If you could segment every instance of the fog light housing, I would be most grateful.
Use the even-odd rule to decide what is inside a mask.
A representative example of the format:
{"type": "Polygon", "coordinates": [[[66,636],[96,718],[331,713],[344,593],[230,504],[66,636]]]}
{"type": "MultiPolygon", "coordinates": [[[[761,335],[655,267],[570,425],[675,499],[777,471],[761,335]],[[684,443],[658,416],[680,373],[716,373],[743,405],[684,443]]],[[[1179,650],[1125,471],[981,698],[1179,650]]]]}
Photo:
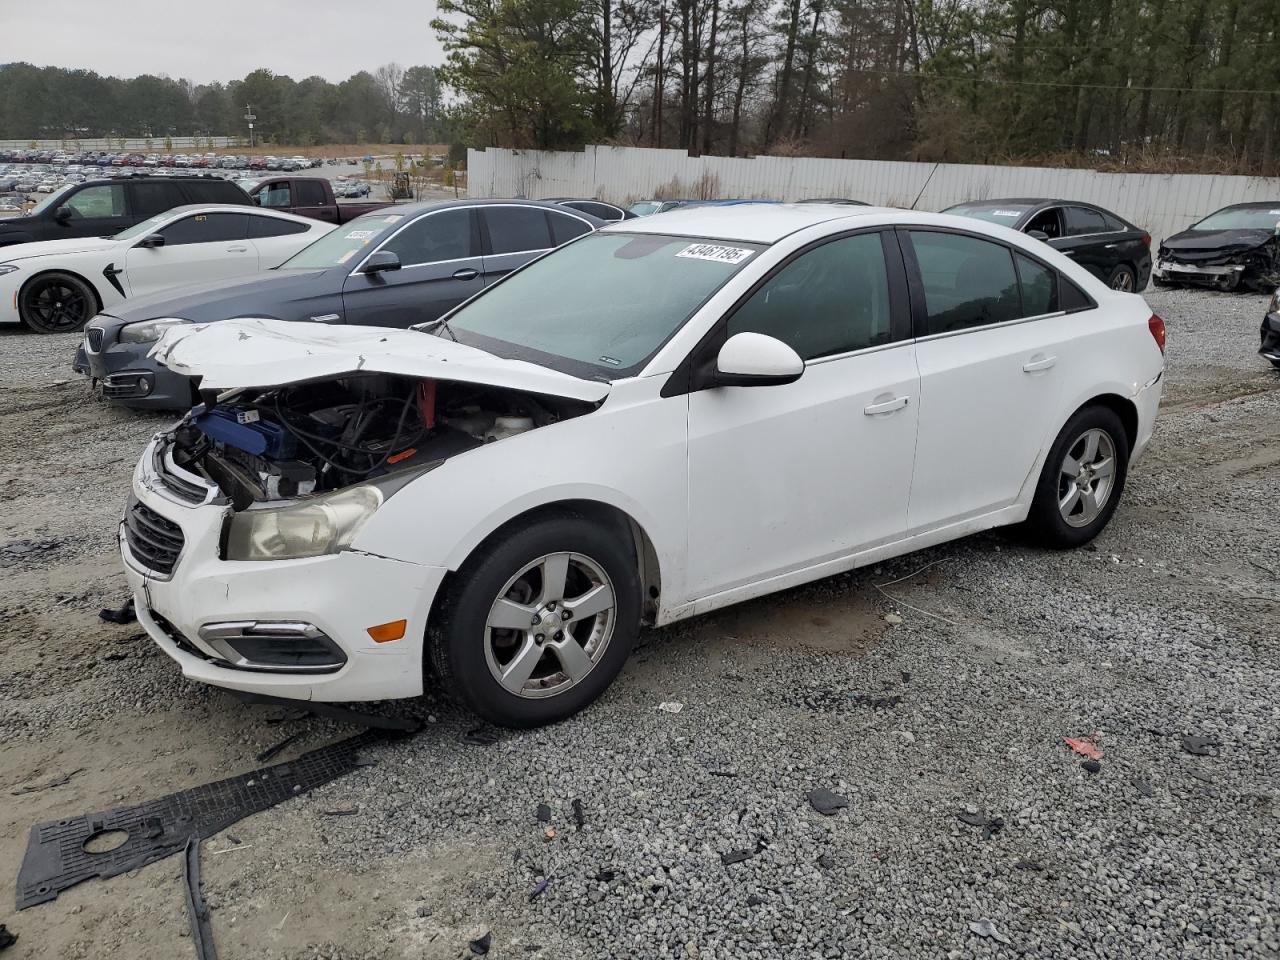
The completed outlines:
{"type": "Polygon", "coordinates": [[[233,668],[279,672],[331,672],[340,669],[347,661],[346,655],[335,642],[315,626],[306,622],[235,621],[204,624],[199,631],[200,638],[233,668]]]}

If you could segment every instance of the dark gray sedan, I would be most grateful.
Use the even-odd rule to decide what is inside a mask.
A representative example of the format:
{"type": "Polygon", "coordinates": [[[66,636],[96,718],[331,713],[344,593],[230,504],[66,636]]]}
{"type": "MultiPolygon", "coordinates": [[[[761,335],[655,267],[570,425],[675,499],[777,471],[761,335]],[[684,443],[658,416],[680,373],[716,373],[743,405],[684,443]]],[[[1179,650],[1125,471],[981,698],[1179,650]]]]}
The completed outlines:
{"type": "Polygon", "coordinates": [[[200,286],[124,302],[88,322],[73,368],[92,379],[105,398],[135,408],[187,409],[195,397],[192,382],[155,362],[147,355],[165,328],[177,324],[214,322],[241,316],[324,323],[404,327],[436,319],[491,283],[544,252],[603,225],[596,217],[552,203],[518,200],[460,200],[397,206],[369,213],[324,236],[275,269],[243,281],[200,286]]]}

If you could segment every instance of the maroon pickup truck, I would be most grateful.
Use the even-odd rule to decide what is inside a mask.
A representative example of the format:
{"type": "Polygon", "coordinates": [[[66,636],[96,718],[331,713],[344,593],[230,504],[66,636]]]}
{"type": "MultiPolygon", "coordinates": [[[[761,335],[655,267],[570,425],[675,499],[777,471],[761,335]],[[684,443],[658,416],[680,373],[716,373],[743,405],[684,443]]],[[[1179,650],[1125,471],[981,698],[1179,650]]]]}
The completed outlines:
{"type": "Polygon", "coordinates": [[[335,224],[343,224],[366,213],[393,205],[386,202],[338,202],[329,179],[321,177],[301,177],[281,176],[264,179],[249,191],[250,198],[261,207],[279,210],[335,224]]]}

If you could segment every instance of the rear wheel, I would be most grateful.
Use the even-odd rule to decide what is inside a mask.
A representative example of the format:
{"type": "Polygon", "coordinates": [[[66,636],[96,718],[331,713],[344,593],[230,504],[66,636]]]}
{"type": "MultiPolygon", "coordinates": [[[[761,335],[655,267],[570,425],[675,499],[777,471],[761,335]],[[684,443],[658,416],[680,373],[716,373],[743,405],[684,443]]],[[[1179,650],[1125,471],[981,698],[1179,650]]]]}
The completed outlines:
{"type": "Polygon", "coordinates": [[[1098,535],[1105,527],[1116,510],[1125,484],[1130,450],[1127,435],[1117,414],[1105,406],[1089,406],[1074,414],[1056,439],[1043,468],[1026,525],[1035,539],[1049,547],[1068,548],[1083,545],[1098,535]]]}
{"type": "Polygon", "coordinates": [[[1135,292],[1136,286],[1136,275],[1132,268],[1124,264],[1119,264],[1112,272],[1107,283],[1111,289],[1122,292],[1135,292]]]}
{"type": "Polygon", "coordinates": [[[26,326],[40,333],[65,333],[79,331],[97,310],[97,297],[92,288],[80,278],[66,273],[52,272],[35,277],[24,286],[19,295],[19,317],[26,326]]]}
{"type": "Polygon", "coordinates": [[[638,633],[640,618],[640,586],[631,536],[623,527],[591,521],[574,512],[541,517],[481,547],[458,572],[429,626],[428,643],[432,666],[447,691],[487,720],[506,726],[530,727],[560,720],[577,712],[599,697],[621,670],[638,633]]]}

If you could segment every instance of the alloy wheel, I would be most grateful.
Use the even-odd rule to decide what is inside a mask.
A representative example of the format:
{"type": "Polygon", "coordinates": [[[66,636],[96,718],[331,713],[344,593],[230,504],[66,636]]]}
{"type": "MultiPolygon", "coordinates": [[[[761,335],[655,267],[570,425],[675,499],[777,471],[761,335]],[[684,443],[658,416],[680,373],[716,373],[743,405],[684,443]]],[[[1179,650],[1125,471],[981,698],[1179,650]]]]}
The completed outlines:
{"type": "Polygon", "coordinates": [[[485,659],[493,677],[507,692],[521,697],[536,698],[558,695],[585,678],[600,661],[614,633],[616,600],[613,584],[599,563],[579,553],[560,552],[542,556],[526,565],[509,580],[491,605],[485,628],[485,659]]]}
{"type": "Polygon", "coordinates": [[[87,320],[89,307],[84,292],[63,281],[53,280],[33,285],[23,297],[24,318],[43,329],[51,332],[78,330],[87,320]]]}
{"type": "Polygon", "coordinates": [[[1063,520],[1072,527],[1084,527],[1093,522],[1104,510],[1114,488],[1116,463],[1115,443],[1105,430],[1094,428],[1086,431],[1069,446],[1060,468],[1058,483],[1058,507],[1063,520]]]}
{"type": "Polygon", "coordinates": [[[1133,274],[1127,270],[1119,270],[1116,275],[1112,278],[1111,284],[1111,288],[1117,291],[1124,292],[1133,292],[1135,283],[1133,274]]]}

